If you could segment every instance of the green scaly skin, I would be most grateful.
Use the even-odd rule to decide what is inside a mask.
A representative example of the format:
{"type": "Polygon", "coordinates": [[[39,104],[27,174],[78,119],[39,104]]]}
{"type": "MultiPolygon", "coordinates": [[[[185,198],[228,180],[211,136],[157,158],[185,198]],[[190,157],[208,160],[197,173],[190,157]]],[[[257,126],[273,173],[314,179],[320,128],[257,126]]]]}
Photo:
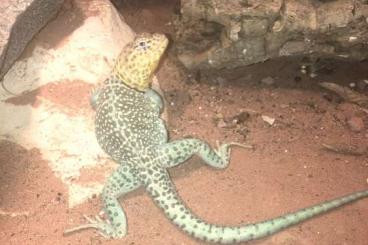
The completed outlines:
{"type": "Polygon", "coordinates": [[[230,156],[230,147],[233,143],[221,145],[217,150],[213,150],[207,143],[195,138],[189,138],[168,142],[168,137],[164,122],[160,118],[160,113],[163,104],[159,96],[154,90],[138,91],[125,85],[118,77],[113,75],[104,84],[98,91],[98,95],[94,99],[96,110],[96,136],[100,145],[120,166],[107,180],[102,193],[103,207],[109,221],[105,221],[98,217],[94,219],[86,217],[90,223],[66,231],[66,233],[87,228],[96,228],[104,236],[110,238],[123,238],[127,232],[127,223],[125,214],[118,201],[119,197],[135,190],[142,185],[155,202],[172,222],[183,231],[195,238],[205,241],[225,244],[249,241],[267,236],[320,214],[368,196],[368,190],[358,192],[275,218],[252,224],[237,226],[225,226],[210,224],[202,220],[194,214],[185,205],[178,195],[168,173],[167,169],[186,161],[195,154],[202,158],[207,165],[216,168],[224,168],[228,165],[230,156]]]}

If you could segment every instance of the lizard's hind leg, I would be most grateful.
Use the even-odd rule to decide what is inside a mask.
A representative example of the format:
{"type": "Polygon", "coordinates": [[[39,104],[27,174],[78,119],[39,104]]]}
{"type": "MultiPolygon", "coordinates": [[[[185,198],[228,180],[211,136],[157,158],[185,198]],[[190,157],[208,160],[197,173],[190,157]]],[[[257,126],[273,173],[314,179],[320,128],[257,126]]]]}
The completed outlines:
{"type": "Polygon", "coordinates": [[[108,179],[103,189],[102,196],[103,203],[104,207],[104,211],[108,218],[108,221],[104,221],[98,216],[91,218],[84,216],[89,223],[72,228],[65,231],[64,234],[67,234],[84,229],[93,228],[98,230],[104,237],[109,238],[121,238],[125,236],[127,231],[127,225],[126,216],[118,200],[119,197],[132,191],[136,189],[140,186],[140,183],[134,176],[131,172],[129,166],[122,165],[118,169],[114,171],[108,179]]]}
{"type": "Polygon", "coordinates": [[[160,146],[159,151],[160,155],[164,156],[163,166],[168,168],[176,166],[181,163],[185,161],[191,157],[196,154],[200,157],[209,165],[216,168],[224,168],[229,164],[231,150],[231,146],[235,145],[246,148],[251,148],[250,146],[237,143],[229,143],[220,145],[217,150],[212,149],[207,143],[198,139],[192,138],[188,138],[186,139],[182,139],[169,142],[160,146]]]}

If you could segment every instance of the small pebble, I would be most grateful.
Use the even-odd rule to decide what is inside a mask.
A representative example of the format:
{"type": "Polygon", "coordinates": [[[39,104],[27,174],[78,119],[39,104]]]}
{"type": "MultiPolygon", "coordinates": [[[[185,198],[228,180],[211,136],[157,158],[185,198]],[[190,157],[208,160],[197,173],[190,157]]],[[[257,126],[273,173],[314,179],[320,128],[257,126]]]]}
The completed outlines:
{"type": "Polygon", "coordinates": [[[220,119],[217,124],[217,127],[222,128],[228,127],[227,126],[227,125],[223,119],[220,119]]]}
{"type": "Polygon", "coordinates": [[[261,78],[261,83],[262,83],[266,85],[272,85],[276,82],[275,81],[272,77],[266,77],[262,79],[261,78]]]}
{"type": "Polygon", "coordinates": [[[350,118],[347,121],[347,123],[350,129],[354,132],[358,132],[362,131],[365,127],[363,119],[360,117],[354,116],[350,118]]]}
{"type": "Polygon", "coordinates": [[[357,88],[361,91],[363,91],[368,87],[368,83],[366,81],[368,80],[361,80],[357,82],[357,88]]]}
{"type": "Polygon", "coordinates": [[[226,85],[228,82],[227,80],[221,77],[218,77],[216,80],[219,85],[222,86],[226,85]]]}
{"type": "Polygon", "coordinates": [[[241,124],[245,122],[245,121],[249,119],[250,115],[248,112],[242,112],[238,114],[231,118],[231,121],[236,124],[241,124]]]}
{"type": "Polygon", "coordinates": [[[272,126],[274,123],[275,122],[275,118],[270,117],[268,116],[263,115],[261,116],[263,120],[264,121],[270,125],[272,126]]]}

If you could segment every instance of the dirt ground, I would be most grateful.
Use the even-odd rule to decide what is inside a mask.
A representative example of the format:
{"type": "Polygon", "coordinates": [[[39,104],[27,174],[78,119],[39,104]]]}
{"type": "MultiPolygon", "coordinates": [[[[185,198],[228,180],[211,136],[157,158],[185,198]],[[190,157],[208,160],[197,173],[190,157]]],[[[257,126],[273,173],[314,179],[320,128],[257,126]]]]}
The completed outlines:
{"type": "MultiPolygon", "coordinates": [[[[234,141],[255,146],[253,150],[234,148],[230,165],[226,170],[218,171],[205,166],[199,158],[195,157],[170,171],[173,180],[182,198],[192,210],[205,220],[221,224],[235,225],[269,218],[359,190],[367,189],[368,167],[367,147],[368,139],[368,115],[357,106],[345,103],[335,95],[320,88],[317,82],[326,81],[347,85],[368,79],[368,62],[353,63],[334,61],[329,70],[323,71],[314,79],[300,73],[296,59],[282,59],[270,61],[231,71],[224,71],[200,76],[186,72],[176,61],[174,55],[169,51],[158,72],[158,77],[167,102],[169,117],[168,127],[172,140],[189,135],[204,139],[214,146],[217,140],[224,142],[234,141]],[[339,154],[325,150],[321,144],[348,145],[363,151],[362,155],[339,154]],[[346,122],[352,119],[366,123],[358,130],[346,122]],[[262,115],[276,119],[272,126],[263,121],[262,115]],[[272,77],[272,84],[261,81],[267,77],[272,77]]],[[[124,239],[111,241],[103,238],[96,231],[88,230],[63,237],[63,230],[84,222],[82,214],[94,215],[100,212],[101,204],[99,195],[74,209],[68,210],[65,187],[53,174],[38,149],[27,150],[11,142],[0,141],[0,208],[0,244],[194,244],[202,244],[184,234],[169,222],[142,189],[121,198],[121,202],[128,217],[129,233],[124,239]]],[[[368,244],[368,210],[367,199],[357,202],[295,226],[270,237],[249,244],[327,244],[339,245],[346,244],[368,244]]],[[[120,6],[128,24],[137,32],[145,31],[172,32],[171,15],[176,9],[174,1],[137,1],[125,2],[120,6]]],[[[65,90],[44,88],[42,92],[29,94],[28,99],[22,102],[37,106],[37,100],[54,93],[52,97],[69,106],[72,111],[83,109],[83,113],[93,113],[88,104],[80,101],[84,96],[87,100],[90,85],[79,84],[67,88],[84,91],[82,95],[77,92],[66,95],[65,90]],[[76,104],[84,106],[79,109],[76,104]]],[[[368,90],[362,86],[361,91],[368,95],[368,90]]],[[[15,99],[12,103],[21,103],[15,99]]]]}

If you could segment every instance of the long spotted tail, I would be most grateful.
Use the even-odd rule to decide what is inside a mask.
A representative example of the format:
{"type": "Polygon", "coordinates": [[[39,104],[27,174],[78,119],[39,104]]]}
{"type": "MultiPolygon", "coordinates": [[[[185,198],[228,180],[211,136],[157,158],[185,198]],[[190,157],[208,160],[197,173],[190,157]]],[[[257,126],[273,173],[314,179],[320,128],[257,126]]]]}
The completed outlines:
{"type": "Polygon", "coordinates": [[[207,223],[199,218],[186,207],[178,196],[169,176],[165,169],[159,169],[152,174],[144,175],[145,179],[145,187],[156,203],[165,213],[170,220],[182,230],[192,236],[200,240],[224,244],[242,242],[248,241],[265,237],[291,226],[299,223],[320,214],[324,213],[341,206],[363,198],[368,197],[368,190],[358,192],[313,206],[291,213],[271,219],[256,223],[239,226],[223,226],[207,223]]]}

